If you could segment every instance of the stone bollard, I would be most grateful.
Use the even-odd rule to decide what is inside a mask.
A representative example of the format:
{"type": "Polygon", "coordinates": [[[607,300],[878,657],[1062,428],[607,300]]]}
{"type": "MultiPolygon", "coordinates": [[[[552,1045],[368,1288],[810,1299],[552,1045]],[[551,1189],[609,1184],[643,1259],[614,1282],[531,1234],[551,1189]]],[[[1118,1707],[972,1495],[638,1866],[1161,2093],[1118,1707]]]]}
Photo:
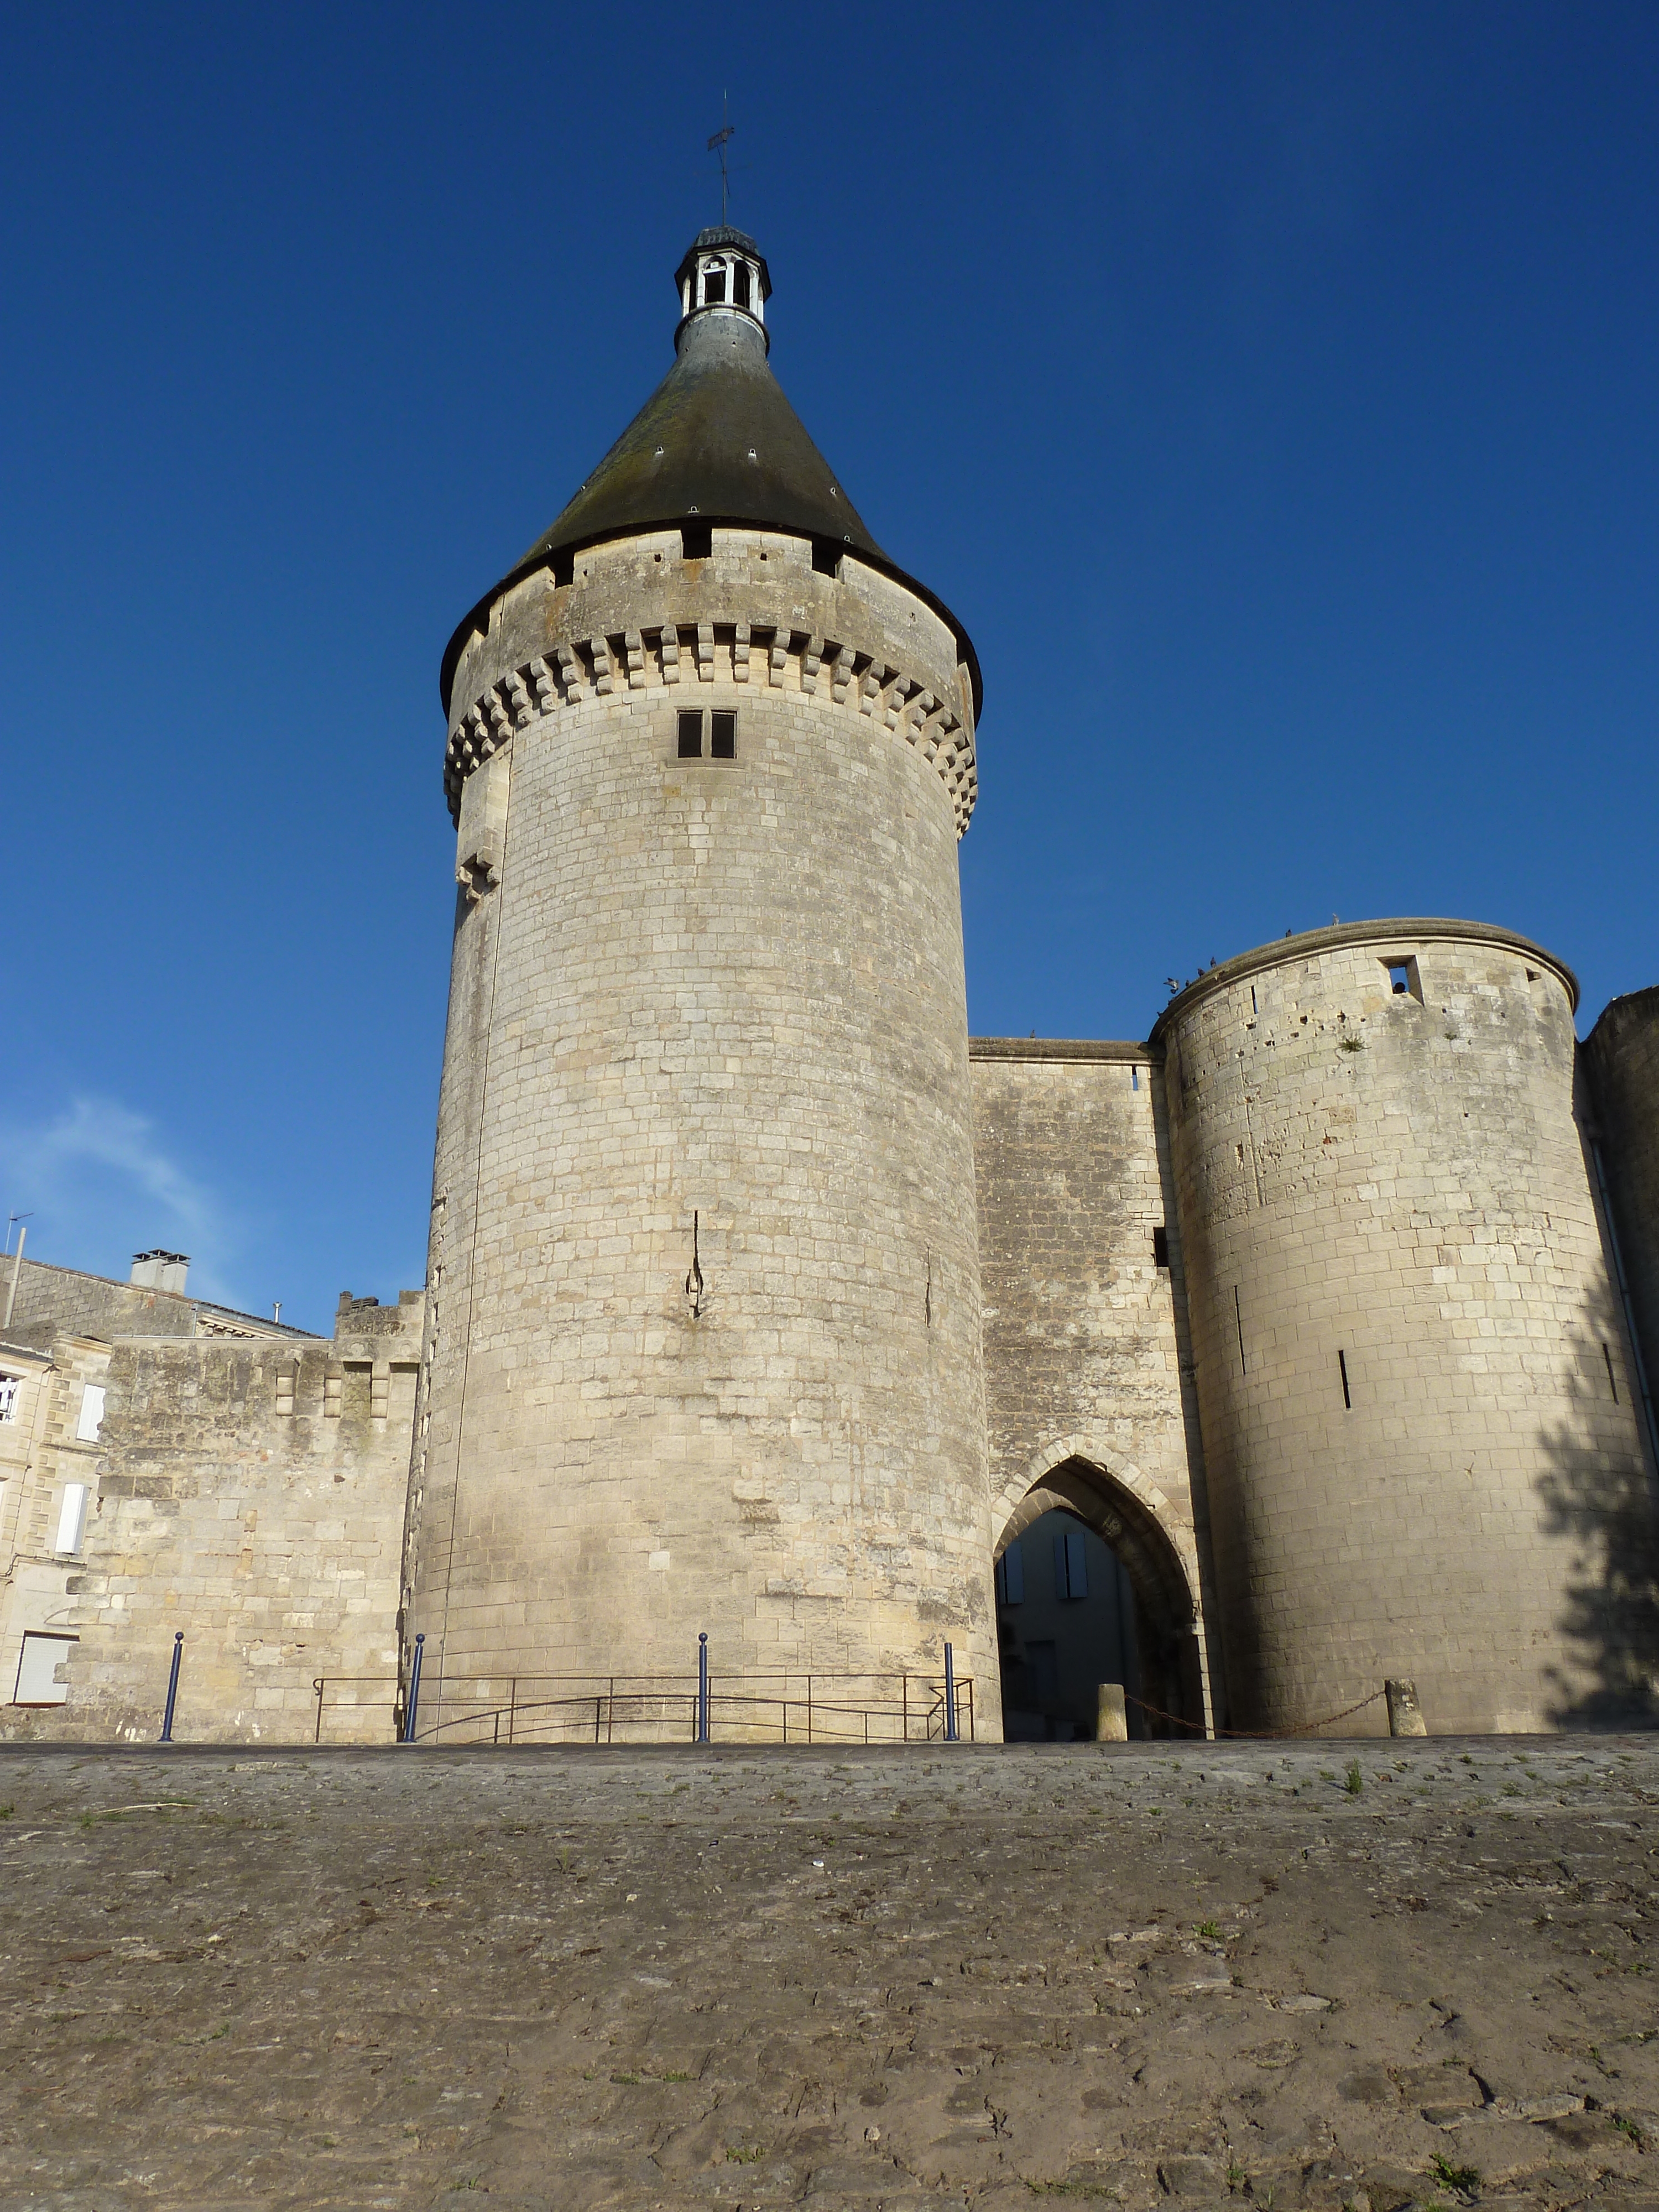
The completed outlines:
{"type": "Polygon", "coordinates": [[[1385,1685],[1390,1735],[1394,1737],[1426,1736],[1428,1733],[1419,1702],[1414,1683],[1409,1680],[1389,1679],[1385,1685]]]}
{"type": "Polygon", "coordinates": [[[1128,1738],[1124,1688],[1118,1683],[1103,1683],[1097,1686],[1097,1740],[1102,1741],[1127,1741],[1128,1738]]]}

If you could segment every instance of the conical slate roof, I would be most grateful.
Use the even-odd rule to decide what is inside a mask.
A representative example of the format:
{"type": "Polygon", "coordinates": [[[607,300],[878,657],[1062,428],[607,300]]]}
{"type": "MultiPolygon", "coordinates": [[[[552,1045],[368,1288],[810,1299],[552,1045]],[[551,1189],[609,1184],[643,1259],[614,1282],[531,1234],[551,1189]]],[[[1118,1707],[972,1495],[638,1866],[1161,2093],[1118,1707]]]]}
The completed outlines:
{"type": "Polygon", "coordinates": [[[796,415],[769,368],[763,306],[772,289],[764,259],[746,235],[725,226],[700,233],[678,272],[684,313],[676,333],[676,361],[658,388],[546,532],[457,628],[444,658],[440,683],[447,714],[454,670],[467,638],[485,626],[491,605],[526,574],[602,540],[684,524],[756,526],[846,548],[902,583],[937,611],[956,635],[970,672],[977,714],[981,686],[976,656],[963,629],[934,594],[884,554],[796,415]],[[736,271],[746,264],[745,289],[728,298],[703,283],[710,266],[736,271]]]}
{"type": "Polygon", "coordinates": [[[702,313],[686,323],[674,365],[646,404],[552,525],[524,556],[528,562],[603,538],[678,523],[686,519],[776,527],[793,534],[831,539],[883,562],[884,556],[793,410],[769,366],[763,331],[744,317],[702,313]]]}

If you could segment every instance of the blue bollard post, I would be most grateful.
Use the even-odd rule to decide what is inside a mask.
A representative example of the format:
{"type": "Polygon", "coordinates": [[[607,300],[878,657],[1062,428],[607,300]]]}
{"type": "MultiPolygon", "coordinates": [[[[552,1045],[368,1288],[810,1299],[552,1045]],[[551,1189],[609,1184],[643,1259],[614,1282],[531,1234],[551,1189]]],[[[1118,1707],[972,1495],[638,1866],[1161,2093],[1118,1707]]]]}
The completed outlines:
{"type": "Polygon", "coordinates": [[[706,1745],[709,1741],[709,1700],[708,1654],[708,1636],[706,1632],[699,1634],[699,1681],[697,1702],[697,1742],[706,1745]]]}
{"type": "Polygon", "coordinates": [[[406,1745],[415,1742],[424,1638],[422,1633],[416,1633],[411,1667],[404,1727],[402,1740],[406,1745]]]}
{"type": "Polygon", "coordinates": [[[184,1632],[175,1632],[175,1641],[172,1656],[169,1680],[166,1700],[163,1724],[159,1741],[171,1744],[184,1638],[184,1632]]]}
{"type": "Polygon", "coordinates": [[[959,1741],[952,1645],[947,1642],[945,1645],[945,1721],[944,1741],[953,1743],[959,1741]]]}

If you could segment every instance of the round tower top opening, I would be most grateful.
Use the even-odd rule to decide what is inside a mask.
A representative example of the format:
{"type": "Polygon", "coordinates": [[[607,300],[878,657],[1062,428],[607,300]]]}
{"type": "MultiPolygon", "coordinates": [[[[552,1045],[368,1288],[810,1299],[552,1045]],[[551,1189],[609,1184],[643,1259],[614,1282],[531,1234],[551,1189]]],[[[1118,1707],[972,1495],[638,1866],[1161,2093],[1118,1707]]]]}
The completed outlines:
{"type": "Polygon", "coordinates": [[[721,225],[702,229],[688,250],[676,273],[683,316],[675,337],[677,353],[689,322],[700,314],[746,319],[762,329],[769,351],[769,334],[765,333],[765,305],[772,289],[765,259],[753,239],[730,226],[721,225]]]}

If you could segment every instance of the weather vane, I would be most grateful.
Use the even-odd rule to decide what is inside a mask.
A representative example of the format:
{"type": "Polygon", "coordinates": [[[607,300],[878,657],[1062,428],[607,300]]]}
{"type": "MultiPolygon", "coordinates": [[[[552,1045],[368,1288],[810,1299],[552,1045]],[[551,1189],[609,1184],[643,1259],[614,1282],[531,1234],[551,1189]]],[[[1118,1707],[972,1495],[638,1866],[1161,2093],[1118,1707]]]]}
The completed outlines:
{"type": "Polygon", "coordinates": [[[721,184],[721,223],[724,228],[727,222],[728,198],[728,183],[726,147],[735,131],[727,119],[727,94],[722,92],[722,128],[708,141],[708,150],[719,152],[721,184]]]}

